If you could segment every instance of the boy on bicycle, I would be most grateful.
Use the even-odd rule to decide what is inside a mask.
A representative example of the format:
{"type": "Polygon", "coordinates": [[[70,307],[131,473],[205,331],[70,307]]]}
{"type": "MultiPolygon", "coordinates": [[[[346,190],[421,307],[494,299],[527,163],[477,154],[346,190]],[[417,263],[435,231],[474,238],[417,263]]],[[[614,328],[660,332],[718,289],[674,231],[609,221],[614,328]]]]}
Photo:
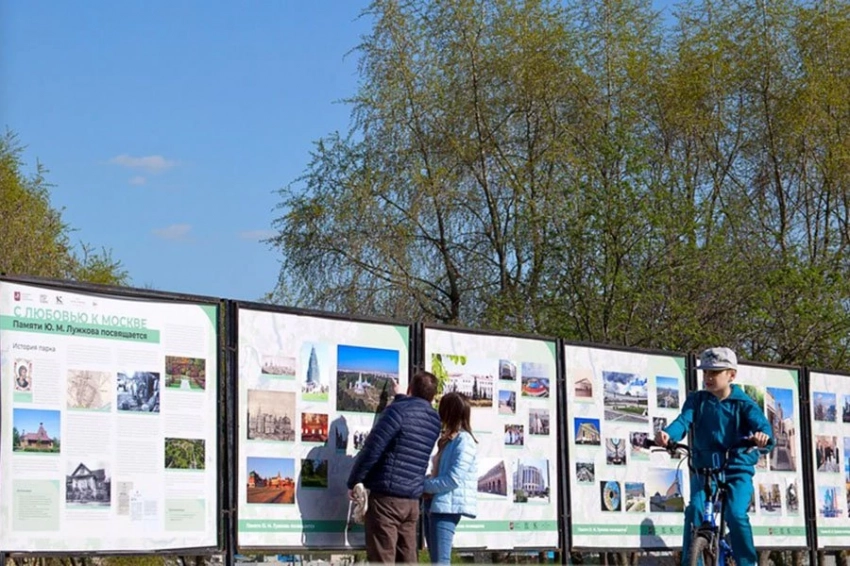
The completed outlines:
{"type": "MultiPolygon", "coordinates": [[[[734,381],[737,370],[737,357],[730,348],[710,348],[701,353],[697,368],[703,371],[704,389],[688,395],[680,415],[668,426],[656,434],[655,443],[665,447],[669,441],[679,442],[686,434],[689,428],[693,427],[692,464],[694,469],[709,468],[722,464],[727,448],[735,446],[744,437],[752,438],[758,448],[768,451],[773,448],[774,442],[772,429],[762,410],[734,381]]],[[[752,480],[760,454],[758,450],[741,449],[730,452],[726,475],[728,487],[724,512],[730,535],[730,543],[738,566],[756,566],[757,558],[750,522],[747,512],[754,489],[752,480]]],[[[683,565],[688,563],[692,529],[701,526],[705,498],[700,477],[692,473],[690,485],[690,502],[685,513],[683,549],[683,565]]]]}

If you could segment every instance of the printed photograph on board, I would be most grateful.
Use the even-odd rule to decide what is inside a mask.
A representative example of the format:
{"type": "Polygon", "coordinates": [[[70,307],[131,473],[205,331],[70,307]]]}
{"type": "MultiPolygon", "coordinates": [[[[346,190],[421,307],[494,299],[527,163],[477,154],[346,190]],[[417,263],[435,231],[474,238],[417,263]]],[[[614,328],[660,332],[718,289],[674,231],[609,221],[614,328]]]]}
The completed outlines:
{"type": "Polygon", "coordinates": [[[112,376],[109,372],[85,370],[69,370],[67,374],[66,405],[68,409],[98,411],[109,411],[111,407],[112,376]]]}
{"type": "Polygon", "coordinates": [[[205,390],[206,382],[206,359],[175,356],[166,356],[165,360],[166,380],[166,387],[183,391],[201,391],[205,390]]]}
{"type": "Polygon", "coordinates": [[[624,482],[625,495],[625,512],[646,512],[646,501],[645,484],[640,482],[624,482]]]}
{"type": "Polygon", "coordinates": [[[650,512],[660,512],[683,513],[685,508],[684,493],[682,482],[683,475],[681,470],[676,468],[671,469],[653,468],[647,471],[645,486],[646,492],[649,496],[650,512]]]}
{"type": "Polygon", "coordinates": [[[549,375],[549,366],[543,363],[527,362],[521,363],[521,393],[523,397],[544,398],[548,398],[550,386],[549,375]]]}
{"type": "Polygon", "coordinates": [[[337,348],[337,411],[376,413],[383,409],[394,397],[394,383],[399,380],[400,355],[398,350],[356,346],[339,344],[337,348]]]}
{"type": "Polygon", "coordinates": [[[576,462],[576,475],[578,483],[593,484],[595,481],[595,462],[576,462]]]}
{"type": "Polygon", "coordinates": [[[627,444],[624,438],[606,438],[605,442],[606,458],[606,464],[610,466],[626,466],[626,456],[627,444]]]}
{"type": "Polygon", "coordinates": [[[323,443],[328,440],[329,426],[329,419],[328,414],[316,413],[302,413],[301,426],[301,438],[302,442],[317,443],[323,443]]]}
{"type": "Polygon", "coordinates": [[[520,447],[524,445],[524,436],[523,425],[513,424],[505,425],[504,430],[505,428],[504,444],[507,446],[520,447]]]}
{"type": "Polygon", "coordinates": [[[66,504],[70,507],[95,508],[108,508],[111,504],[111,478],[105,461],[93,459],[87,461],[67,460],[66,489],[66,504]]]}
{"type": "Polygon", "coordinates": [[[799,515],[799,502],[797,480],[795,479],[788,479],[786,481],[785,498],[787,515],[799,515]]]}
{"type": "Polygon", "coordinates": [[[574,396],[576,401],[593,401],[593,373],[590,369],[578,368],[571,372],[573,379],[573,388],[574,396]]]}
{"type": "Polygon", "coordinates": [[[663,409],[680,409],[679,379],[674,377],[656,376],[656,403],[658,408],[663,409]]]}
{"type": "Polygon", "coordinates": [[[644,447],[644,443],[649,437],[648,433],[640,431],[637,431],[629,433],[629,440],[631,448],[630,456],[634,460],[650,460],[650,450],[644,447]]]}
{"type": "Polygon", "coordinates": [[[358,430],[354,430],[352,433],[352,444],[355,451],[359,451],[364,445],[367,437],[370,431],[367,429],[362,429],[358,430]]]}
{"type": "Polygon", "coordinates": [[[647,379],[637,374],[622,372],[603,371],[603,392],[605,408],[604,412],[606,421],[610,421],[630,423],[649,423],[648,408],[648,400],[647,379]]]}
{"type": "Polygon", "coordinates": [[[294,459],[290,458],[280,458],[248,457],[246,463],[248,475],[247,486],[247,504],[295,504],[294,459]]]}
{"type": "Polygon", "coordinates": [[[28,359],[21,359],[19,358],[14,360],[15,377],[14,384],[15,391],[22,392],[32,392],[32,361],[28,359]]]}
{"type": "Polygon", "coordinates": [[[205,439],[170,438],[166,437],[164,440],[164,463],[166,469],[193,470],[203,470],[206,468],[205,463],[205,439]]]}
{"type": "Polygon", "coordinates": [[[516,411],[516,395],[515,391],[503,390],[498,391],[499,403],[498,413],[502,415],[514,415],[516,411]]]}
{"type": "Polygon", "coordinates": [[[770,471],[796,471],[797,456],[796,452],[797,448],[796,438],[797,432],[794,422],[794,398],[793,391],[789,389],[768,387],[765,396],[765,402],[768,420],[771,425],[775,442],[775,447],[770,454],[770,471]]]}
{"type": "Polygon", "coordinates": [[[117,407],[119,411],[159,414],[160,410],[160,374],[155,372],[139,371],[132,372],[118,372],[116,381],[117,397],[117,407]]]}
{"type": "Polygon", "coordinates": [[[295,379],[296,375],[296,361],[295,357],[282,355],[263,355],[261,362],[261,374],[269,377],[290,380],[295,379]]]}
{"type": "Polygon", "coordinates": [[[818,472],[826,472],[839,473],[841,472],[839,438],[834,436],[820,435],[815,436],[815,449],[816,468],[818,472]]]}
{"type": "Polygon", "coordinates": [[[549,503],[550,492],[549,479],[549,459],[527,458],[521,458],[515,461],[515,469],[513,473],[512,484],[514,496],[514,503],[549,503]]]}
{"type": "Polygon", "coordinates": [[[479,470],[484,470],[478,477],[477,490],[479,494],[483,494],[495,496],[502,498],[506,498],[508,485],[505,461],[499,458],[482,458],[479,463],[479,470]]]}
{"type": "Polygon", "coordinates": [[[622,496],[619,481],[599,481],[600,493],[600,509],[604,512],[619,512],[621,509],[621,503],[622,496]]]}
{"type": "Polygon", "coordinates": [[[764,484],[760,483],[758,486],[759,508],[762,515],[780,515],[782,511],[781,500],[781,492],[779,484],[773,483],[764,484]]]}
{"type": "Polygon", "coordinates": [[[12,426],[13,452],[31,452],[59,454],[61,449],[60,434],[60,410],[50,410],[13,408],[12,426]]]}
{"type": "Polygon", "coordinates": [[[300,358],[304,364],[301,369],[301,386],[302,400],[310,402],[326,402],[329,396],[330,384],[330,348],[328,344],[322,343],[305,342],[301,347],[300,358]]]}
{"type": "Polygon", "coordinates": [[[458,392],[466,396],[473,409],[491,408],[494,404],[495,389],[497,382],[502,381],[501,386],[506,388],[512,386],[509,379],[497,379],[501,374],[504,360],[496,358],[475,358],[463,355],[435,353],[431,357],[431,367],[439,382],[438,394],[434,402],[438,402],[442,395],[451,392],[458,392]]]}
{"type": "Polygon", "coordinates": [[[295,441],[296,433],[294,421],[296,413],[296,401],[294,392],[263,390],[249,390],[247,392],[247,440],[264,440],[290,442],[295,441]]]}
{"type": "Polygon", "coordinates": [[[836,394],[827,392],[814,392],[812,402],[813,419],[816,421],[835,422],[837,418],[836,394]]]}
{"type": "Polygon", "coordinates": [[[516,380],[517,368],[516,363],[510,360],[504,359],[499,359],[499,380],[507,380],[514,381],[516,380]]]}
{"type": "Polygon", "coordinates": [[[529,408],[529,426],[528,430],[530,435],[546,436],[550,434],[550,414],[549,409],[543,408],[529,408]]]}
{"type": "Polygon", "coordinates": [[[576,445],[592,445],[601,446],[601,442],[600,423],[599,419],[576,417],[574,420],[574,441],[576,445]]]}
{"type": "Polygon", "coordinates": [[[301,487],[308,488],[313,488],[324,489],[328,487],[328,459],[308,459],[301,460],[301,487]]]}
{"type": "Polygon", "coordinates": [[[827,519],[836,519],[842,516],[840,505],[842,497],[840,488],[833,486],[817,486],[817,498],[818,516],[827,519]]]}
{"type": "Polygon", "coordinates": [[[757,404],[762,411],[764,411],[765,393],[764,388],[757,386],[746,384],[748,385],[743,385],[744,392],[757,404]]]}
{"type": "Polygon", "coordinates": [[[850,423],[850,395],[843,395],[842,421],[845,423],[850,423]]]}

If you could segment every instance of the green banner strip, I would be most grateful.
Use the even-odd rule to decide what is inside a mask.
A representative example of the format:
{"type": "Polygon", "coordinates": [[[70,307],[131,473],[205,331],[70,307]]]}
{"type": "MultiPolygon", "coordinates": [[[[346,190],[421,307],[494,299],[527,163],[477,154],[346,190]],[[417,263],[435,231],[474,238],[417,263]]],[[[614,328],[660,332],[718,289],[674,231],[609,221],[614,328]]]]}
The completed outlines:
{"type": "Polygon", "coordinates": [[[9,316],[0,316],[0,330],[49,334],[67,336],[76,336],[86,338],[97,338],[149,343],[160,343],[160,331],[145,328],[137,329],[109,326],[95,325],[73,322],[47,321],[40,319],[32,319],[9,316]]]}
{"type": "Polygon", "coordinates": [[[496,520],[478,520],[462,519],[456,528],[456,532],[495,532],[528,531],[558,531],[558,526],[557,521],[547,520],[520,520],[516,521],[496,520]]]}
{"type": "Polygon", "coordinates": [[[754,526],[752,528],[754,536],[777,536],[806,537],[806,530],[805,526],[754,526]]]}
{"type": "Polygon", "coordinates": [[[572,524],[572,535],[597,536],[624,535],[625,536],[654,536],[669,535],[682,536],[683,532],[683,527],[674,525],[666,526],[637,524],[638,525],[610,524],[572,524]]]}
{"type": "MultiPolygon", "coordinates": [[[[249,519],[239,519],[238,524],[239,532],[299,532],[322,533],[341,533],[345,531],[346,523],[344,520],[301,520],[297,519],[291,520],[249,519]]],[[[362,532],[364,528],[363,525],[352,523],[349,528],[349,532],[362,532]]]]}
{"type": "Polygon", "coordinates": [[[817,531],[819,538],[820,536],[827,537],[850,537],[850,527],[818,527],[817,531]]]}

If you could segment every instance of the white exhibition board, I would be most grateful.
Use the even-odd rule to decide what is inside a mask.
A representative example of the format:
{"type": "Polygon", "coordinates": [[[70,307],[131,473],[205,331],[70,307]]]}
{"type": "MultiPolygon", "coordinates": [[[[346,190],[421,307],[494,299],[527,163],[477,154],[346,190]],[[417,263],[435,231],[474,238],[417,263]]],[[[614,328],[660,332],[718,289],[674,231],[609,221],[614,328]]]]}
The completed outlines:
{"type": "Polygon", "coordinates": [[[349,507],[346,482],[354,460],[380,412],[393,399],[392,380],[398,380],[401,393],[408,388],[410,327],[250,309],[238,308],[238,442],[237,541],[239,548],[359,548],[364,546],[363,526],[347,522],[349,507]]]}
{"type": "Polygon", "coordinates": [[[809,372],[809,396],[811,409],[812,459],[814,482],[818,548],[845,548],[850,546],[850,453],[850,375],[809,372]]]}
{"type": "Polygon", "coordinates": [[[0,458],[0,550],[7,552],[121,552],[216,547],[218,543],[217,370],[217,306],[150,299],[132,299],[0,281],[0,387],[2,391],[0,458]]]}
{"type": "Polygon", "coordinates": [[[665,452],[651,452],[641,447],[643,439],[654,437],[654,431],[667,425],[677,417],[686,398],[685,357],[571,345],[564,345],[568,416],[568,451],[571,468],[566,474],[570,479],[571,543],[574,548],[611,548],[622,549],[681,548],[685,506],[689,496],[689,475],[686,459],[672,458],[665,452]]]}
{"type": "MultiPolygon", "coordinates": [[[[763,455],[757,464],[754,479],[754,495],[749,510],[755,545],[758,549],[779,548],[805,548],[807,544],[803,480],[803,467],[801,431],[799,372],[795,369],[739,364],[735,381],[763,410],[772,428],[776,446],[768,455],[763,455]]],[[[697,371],[698,382],[702,387],[702,371],[697,371]]]]}
{"type": "Polygon", "coordinates": [[[558,522],[558,481],[556,343],[552,341],[425,328],[424,342],[425,368],[436,374],[441,381],[443,392],[459,391],[471,399],[472,406],[471,425],[477,441],[478,483],[477,518],[463,517],[458,525],[453,544],[455,548],[513,549],[520,548],[557,548],[559,543],[558,522]]]}

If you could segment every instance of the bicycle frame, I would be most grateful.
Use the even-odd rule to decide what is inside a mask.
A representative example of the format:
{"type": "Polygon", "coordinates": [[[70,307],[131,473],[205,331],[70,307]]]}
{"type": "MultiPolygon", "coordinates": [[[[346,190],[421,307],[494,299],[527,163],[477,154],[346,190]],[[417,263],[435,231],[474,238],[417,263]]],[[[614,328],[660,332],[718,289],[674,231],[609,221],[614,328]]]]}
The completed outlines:
{"type": "Polygon", "coordinates": [[[726,539],[726,525],[724,509],[726,491],[728,486],[725,480],[725,470],[732,452],[739,449],[753,449],[754,445],[750,439],[742,439],[739,444],[726,450],[722,463],[718,462],[719,455],[715,454],[712,463],[712,467],[696,469],[692,465],[690,455],[690,448],[684,444],[669,442],[667,447],[660,447],[648,438],[644,443],[645,448],[668,451],[671,455],[680,452],[688,459],[688,467],[691,473],[696,475],[702,479],[705,502],[702,512],[702,522],[699,527],[691,526],[692,541],[703,537],[706,541],[706,550],[710,557],[711,564],[724,566],[729,559],[735,559],[731,546],[726,539]]]}

